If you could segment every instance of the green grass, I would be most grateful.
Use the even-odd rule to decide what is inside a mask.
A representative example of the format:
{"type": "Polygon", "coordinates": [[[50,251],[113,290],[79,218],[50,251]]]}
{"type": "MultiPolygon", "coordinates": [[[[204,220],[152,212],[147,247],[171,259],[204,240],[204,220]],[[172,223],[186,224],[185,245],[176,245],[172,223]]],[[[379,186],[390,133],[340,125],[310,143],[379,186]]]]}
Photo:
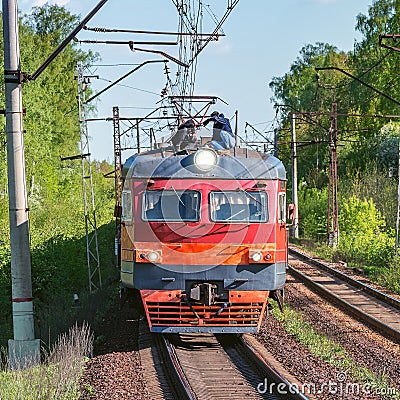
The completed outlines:
{"type": "MultiPolygon", "coordinates": [[[[59,381],[58,375],[60,375],[59,367],[57,364],[48,366],[32,367],[22,371],[10,371],[0,373],[0,399],[19,400],[57,399],[68,400],[78,400],[80,396],[80,392],[78,382],[80,375],[78,375],[74,378],[67,381],[61,386],[57,386],[53,383],[59,381]]],[[[80,367],[83,368],[83,360],[80,367]]]]}
{"type": "MultiPolygon", "coordinates": [[[[298,342],[309,350],[313,354],[320,358],[327,363],[337,368],[358,383],[369,384],[372,388],[380,390],[383,394],[393,392],[393,388],[390,387],[384,374],[377,376],[367,368],[356,364],[352,358],[342,346],[331,339],[315,331],[311,324],[304,320],[302,314],[285,305],[283,314],[279,310],[275,303],[272,312],[272,314],[276,320],[282,323],[285,330],[288,333],[298,342]]],[[[388,397],[394,399],[400,399],[400,392],[388,397]]]]}
{"type": "Polygon", "coordinates": [[[93,337],[87,324],[80,327],[75,326],[65,335],[61,335],[50,353],[46,355],[42,365],[36,366],[31,366],[22,370],[7,370],[7,364],[0,373],[0,400],[37,400],[41,399],[58,400],[78,400],[80,396],[80,391],[79,380],[83,372],[85,363],[88,359],[87,356],[91,355],[93,346],[93,337]]]}
{"type": "MultiPolygon", "coordinates": [[[[98,227],[98,233],[103,290],[94,294],[89,294],[88,287],[88,273],[86,259],[86,247],[85,236],[77,234],[73,237],[67,238],[63,237],[51,238],[32,249],[32,270],[33,290],[35,309],[35,319],[36,337],[41,339],[46,343],[52,343],[60,333],[65,332],[77,322],[88,321],[94,328],[112,301],[117,298],[118,278],[118,272],[114,266],[114,255],[113,250],[115,223],[111,222],[98,227]],[[79,307],[75,307],[73,299],[73,293],[78,293],[80,301],[79,307]],[[63,318],[58,317],[63,314],[63,318]]],[[[1,266],[2,257],[0,251],[0,304],[2,311],[0,315],[0,347],[6,347],[8,339],[12,337],[11,281],[9,265],[1,266]]]]}
{"type": "Polygon", "coordinates": [[[364,270],[369,277],[375,282],[380,285],[400,295],[400,264],[389,267],[391,268],[376,267],[365,267],[364,270]]]}

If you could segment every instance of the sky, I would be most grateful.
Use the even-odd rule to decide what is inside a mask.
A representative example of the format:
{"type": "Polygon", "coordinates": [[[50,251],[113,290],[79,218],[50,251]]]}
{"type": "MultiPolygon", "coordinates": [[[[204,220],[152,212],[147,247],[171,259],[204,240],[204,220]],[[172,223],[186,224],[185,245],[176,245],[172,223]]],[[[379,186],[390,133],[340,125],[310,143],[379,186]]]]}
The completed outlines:
{"type": "MultiPolygon", "coordinates": [[[[346,51],[353,49],[354,41],[361,38],[355,30],[356,17],[359,13],[368,14],[368,8],[374,0],[240,0],[223,26],[225,36],[207,46],[198,58],[195,94],[218,96],[229,105],[219,102],[210,110],[218,110],[231,119],[237,109],[239,116],[239,135],[244,136],[244,126],[247,121],[263,132],[273,129],[275,113],[271,99],[273,94],[269,88],[272,78],[286,73],[304,45],[324,41],[346,51]]],[[[142,117],[155,108],[166,81],[162,62],[145,66],[122,82],[123,86],[116,86],[100,96],[97,102],[97,114],[90,117],[106,118],[112,116],[112,106],[119,106],[121,117],[142,117]]],[[[178,26],[178,16],[172,0],[109,0],[87,26],[142,30],[161,30],[176,31],[178,26]]],[[[127,46],[95,45],[81,44],[83,50],[92,49],[100,54],[101,60],[88,72],[101,78],[92,80],[91,87],[95,92],[100,90],[116,79],[128,72],[134,66],[118,64],[137,64],[147,60],[163,59],[156,55],[133,52],[127,46]]],[[[88,122],[92,159],[113,161],[113,129],[112,122],[88,122]]],[[[84,17],[100,0],[53,0],[51,4],[64,5],[69,11],[84,17]]],[[[142,35],[104,34],[84,31],[77,36],[81,39],[110,40],[154,40],[155,38],[142,35]]],[[[18,5],[21,13],[29,13],[32,6],[42,6],[45,0],[19,0],[18,5]]],[[[228,0],[208,0],[211,10],[219,17],[224,13],[228,0]]],[[[213,26],[209,13],[205,13],[203,32],[210,31],[213,26]]],[[[177,57],[177,47],[166,46],[157,48],[177,57]]],[[[169,61],[171,73],[175,71],[175,65],[169,61]]],[[[134,152],[125,151],[124,159],[134,152]]],[[[156,38],[161,40],[174,40],[169,37],[156,38]]],[[[128,126],[123,121],[122,130],[128,126]]],[[[127,146],[134,144],[126,142],[127,146]]]]}

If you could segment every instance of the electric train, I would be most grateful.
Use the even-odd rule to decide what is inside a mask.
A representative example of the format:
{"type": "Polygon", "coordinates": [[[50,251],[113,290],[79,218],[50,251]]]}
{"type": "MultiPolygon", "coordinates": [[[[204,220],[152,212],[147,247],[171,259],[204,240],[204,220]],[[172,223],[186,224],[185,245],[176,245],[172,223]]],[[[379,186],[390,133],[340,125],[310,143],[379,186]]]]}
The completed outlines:
{"type": "Polygon", "coordinates": [[[121,284],[124,289],[136,291],[140,296],[151,331],[167,333],[186,332],[241,333],[258,331],[270,296],[281,300],[286,277],[287,257],[286,198],[286,171],[280,160],[271,155],[236,147],[224,152],[216,151],[209,147],[196,145],[190,149],[177,151],[173,146],[160,148],[131,156],[123,165],[122,220],[119,233],[121,284]]]}

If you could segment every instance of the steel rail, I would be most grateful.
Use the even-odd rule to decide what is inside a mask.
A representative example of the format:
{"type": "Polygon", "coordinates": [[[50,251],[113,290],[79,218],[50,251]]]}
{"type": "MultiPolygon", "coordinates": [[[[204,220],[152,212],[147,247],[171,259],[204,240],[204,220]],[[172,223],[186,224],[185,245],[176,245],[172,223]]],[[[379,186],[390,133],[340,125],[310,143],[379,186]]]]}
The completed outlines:
{"type": "Polygon", "coordinates": [[[143,376],[147,383],[147,388],[153,400],[194,400],[198,398],[194,396],[181,367],[173,345],[165,335],[157,333],[151,333],[146,321],[142,320],[139,323],[139,335],[138,342],[141,366],[143,371],[143,376]]]}
{"type": "Polygon", "coordinates": [[[399,310],[400,310],[400,300],[399,300],[376,289],[371,286],[364,283],[346,274],[327,264],[312,257],[310,257],[296,249],[289,247],[289,254],[293,255],[297,257],[303,261],[305,261],[314,266],[323,270],[353,286],[358,289],[360,289],[366,293],[371,295],[377,299],[382,301],[390,305],[399,310]]]}
{"type": "MultiPolygon", "coordinates": [[[[304,283],[310,288],[321,295],[330,302],[337,305],[346,311],[349,312],[361,320],[368,323],[387,335],[396,340],[400,340],[400,331],[376,318],[340,297],[324,287],[324,286],[316,282],[311,278],[289,265],[288,264],[288,269],[292,275],[304,283]]],[[[309,257],[302,253],[297,252],[290,248],[289,253],[294,254],[301,254],[297,256],[310,264],[328,272],[340,279],[343,275],[345,283],[348,283],[357,289],[365,290],[370,296],[382,301],[383,296],[388,298],[392,301],[397,301],[397,300],[360,282],[321,262],[309,257]],[[354,285],[350,282],[355,282],[358,282],[354,285]],[[375,297],[373,294],[379,294],[375,297]]],[[[387,305],[392,306],[392,303],[386,303],[387,305]]]]}
{"type": "Polygon", "coordinates": [[[192,389],[186,376],[180,364],[179,359],[177,355],[174,347],[166,335],[158,334],[153,334],[158,339],[160,346],[164,347],[164,360],[167,364],[168,371],[166,371],[172,383],[178,383],[178,385],[173,384],[173,390],[177,400],[197,400],[197,397],[192,389]]]}
{"type": "Polygon", "coordinates": [[[265,358],[247,341],[245,336],[243,336],[238,338],[238,344],[246,354],[246,355],[258,368],[262,372],[264,376],[269,378],[273,382],[279,385],[284,384],[286,390],[285,399],[300,400],[309,400],[306,396],[298,390],[297,386],[291,382],[283,375],[274,368],[269,361],[265,358]]]}
{"type": "Polygon", "coordinates": [[[192,334],[189,340],[186,336],[181,343],[181,335],[165,335],[157,334],[158,347],[162,347],[158,343],[162,342],[163,363],[166,367],[170,386],[174,382],[175,395],[177,399],[190,399],[213,398],[214,394],[218,399],[223,394],[226,398],[239,399],[245,393],[252,398],[307,400],[306,396],[300,392],[296,383],[292,383],[272,366],[266,356],[256,350],[251,344],[252,337],[247,338],[250,342],[236,334],[220,334],[208,337],[198,337],[192,334]],[[271,391],[260,392],[259,388],[267,380],[271,385],[271,391]],[[192,340],[195,347],[186,347],[192,340]],[[233,379],[231,373],[238,375],[233,379]],[[226,374],[230,371],[229,380],[226,374]],[[247,389],[243,385],[250,385],[247,389]]]}

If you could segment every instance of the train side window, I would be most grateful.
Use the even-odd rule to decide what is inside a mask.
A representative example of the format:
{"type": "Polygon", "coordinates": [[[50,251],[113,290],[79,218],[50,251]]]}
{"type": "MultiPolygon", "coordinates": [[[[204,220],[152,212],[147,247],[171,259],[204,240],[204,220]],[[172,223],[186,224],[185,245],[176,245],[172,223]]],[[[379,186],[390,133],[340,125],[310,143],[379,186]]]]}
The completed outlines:
{"type": "Polygon", "coordinates": [[[125,189],[122,193],[122,220],[126,222],[131,222],[132,220],[132,195],[131,191],[125,189]]]}
{"type": "Polygon", "coordinates": [[[284,193],[279,193],[278,202],[278,208],[279,206],[278,213],[278,222],[285,223],[286,221],[286,194],[284,193]]]}

